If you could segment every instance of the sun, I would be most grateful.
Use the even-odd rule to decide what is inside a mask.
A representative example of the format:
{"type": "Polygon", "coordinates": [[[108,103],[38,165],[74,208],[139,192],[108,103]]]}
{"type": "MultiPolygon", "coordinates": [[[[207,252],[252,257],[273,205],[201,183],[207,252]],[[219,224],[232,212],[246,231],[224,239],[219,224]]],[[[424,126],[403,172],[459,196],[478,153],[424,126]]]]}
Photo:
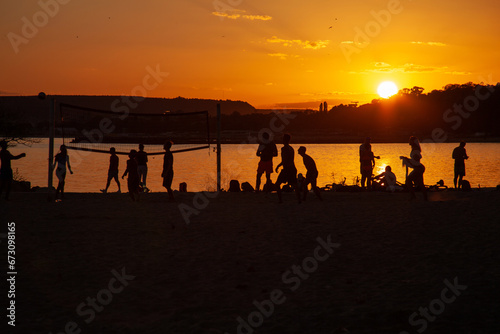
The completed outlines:
{"type": "Polygon", "coordinates": [[[398,93],[398,89],[395,83],[391,81],[385,81],[381,83],[380,83],[378,87],[377,92],[381,98],[388,98],[393,95],[397,93],[398,93]]]}

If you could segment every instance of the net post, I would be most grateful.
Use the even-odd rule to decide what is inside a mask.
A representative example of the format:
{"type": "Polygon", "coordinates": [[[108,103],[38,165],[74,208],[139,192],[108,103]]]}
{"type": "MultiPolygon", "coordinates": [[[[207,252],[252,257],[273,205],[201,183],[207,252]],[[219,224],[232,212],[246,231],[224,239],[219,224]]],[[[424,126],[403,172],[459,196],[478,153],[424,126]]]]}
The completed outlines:
{"type": "Polygon", "coordinates": [[[221,192],[221,107],[219,102],[217,105],[217,192],[221,192]]]}
{"type": "Polygon", "coordinates": [[[52,98],[50,102],[49,119],[49,141],[48,164],[48,180],[47,195],[47,199],[49,202],[52,201],[52,196],[53,174],[53,164],[54,148],[55,126],[55,113],[56,103],[55,98],[52,98]]]}

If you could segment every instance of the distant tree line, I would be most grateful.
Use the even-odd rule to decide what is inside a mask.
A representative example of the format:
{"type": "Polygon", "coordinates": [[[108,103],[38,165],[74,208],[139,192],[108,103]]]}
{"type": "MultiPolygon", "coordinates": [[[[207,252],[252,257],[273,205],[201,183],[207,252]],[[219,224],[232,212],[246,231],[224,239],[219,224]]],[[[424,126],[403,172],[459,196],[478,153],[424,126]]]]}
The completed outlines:
{"type": "MultiPolygon", "coordinates": [[[[434,90],[426,94],[423,87],[403,88],[397,94],[387,99],[376,99],[367,104],[362,105],[352,104],[346,105],[342,104],[335,106],[328,110],[325,103],[321,104],[319,110],[307,110],[295,113],[295,117],[287,126],[285,130],[294,133],[324,131],[341,134],[378,136],[395,140],[406,138],[409,134],[428,137],[435,133],[442,137],[455,138],[476,136],[485,137],[500,137],[500,83],[495,85],[475,84],[471,82],[464,84],[450,84],[439,90],[434,90]]],[[[234,130],[257,131],[268,126],[275,115],[258,113],[243,115],[236,112],[229,115],[222,115],[223,130],[234,130]]],[[[212,120],[212,126],[215,126],[215,120],[212,120]]]]}

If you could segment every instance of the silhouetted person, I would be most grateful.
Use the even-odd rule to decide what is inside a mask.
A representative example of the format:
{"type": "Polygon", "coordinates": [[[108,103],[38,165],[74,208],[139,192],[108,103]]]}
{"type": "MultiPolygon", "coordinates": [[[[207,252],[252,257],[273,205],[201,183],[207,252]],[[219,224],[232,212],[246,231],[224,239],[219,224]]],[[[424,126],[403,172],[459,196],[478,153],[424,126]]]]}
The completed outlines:
{"type": "Polygon", "coordinates": [[[403,160],[403,164],[408,167],[413,169],[406,179],[406,185],[411,195],[410,199],[412,200],[416,198],[414,191],[413,184],[420,188],[423,194],[424,200],[427,201],[427,197],[426,188],[425,188],[423,175],[425,171],[425,166],[420,162],[421,158],[420,153],[414,153],[412,159],[402,156],[399,158],[403,160]]]}
{"type": "Polygon", "coordinates": [[[26,154],[22,153],[16,156],[12,155],[7,149],[8,145],[6,141],[2,140],[0,143],[1,150],[0,153],[0,160],[1,164],[0,169],[0,197],[5,187],[6,191],[5,199],[9,201],[9,196],[13,179],[13,171],[11,165],[11,161],[19,159],[26,156],[26,154]]]}
{"type": "Polygon", "coordinates": [[[128,175],[127,183],[129,195],[133,201],[138,201],[139,199],[140,180],[139,178],[138,167],[136,159],[137,151],[132,149],[129,154],[129,160],[127,160],[127,166],[125,171],[123,175],[122,174],[122,179],[128,175]]]}
{"type": "Polygon", "coordinates": [[[136,155],[136,159],[138,167],[139,180],[145,192],[148,192],[149,190],[146,185],[147,174],[148,170],[147,164],[148,160],[147,154],[144,150],[144,146],[143,144],[139,144],[139,150],[136,155]]]}
{"type": "Polygon", "coordinates": [[[56,201],[64,199],[64,192],[66,172],[66,165],[71,174],[73,174],[70,164],[69,160],[69,156],[67,153],[67,149],[65,145],[60,145],[60,151],[55,156],[55,162],[56,166],[55,173],[59,181],[56,191],[56,196],[55,194],[56,201]],[[58,197],[60,193],[60,199],[58,197]]]}
{"type": "Polygon", "coordinates": [[[294,150],[289,144],[292,137],[288,134],[283,134],[283,146],[281,149],[281,157],[282,161],[278,165],[274,171],[278,172],[279,167],[283,166],[282,170],[278,176],[276,183],[279,202],[282,203],[281,184],[286,183],[292,186],[297,194],[297,198],[299,203],[301,202],[300,193],[297,182],[297,170],[294,163],[294,150]]]}
{"type": "Polygon", "coordinates": [[[390,166],[386,166],[385,171],[378,175],[373,178],[381,181],[381,186],[387,191],[394,192],[396,189],[396,176],[392,171],[391,167],[390,166]]]}
{"type": "Polygon", "coordinates": [[[174,201],[173,191],[171,187],[174,173],[173,168],[173,161],[174,161],[172,152],[170,150],[173,143],[171,141],[167,141],[164,145],[165,152],[164,157],[163,170],[161,176],[163,179],[163,186],[167,189],[170,201],[174,201]]]}
{"type": "Polygon", "coordinates": [[[315,162],[312,157],[306,154],[306,147],[302,146],[298,149],[299,156],[300,154],[303,158],[303,162],[307,170],[305,179],[302,185],[301,185],[304,196],[304,202],[307,196],[308,190],[308,184],[311,184],[311,188],[319,199],[322,200],[320,192],[317,186],[317,182],[318,172],[315,162]]]}
{"type": "Polygon", "coordinates": [[[101,192],[106,193],[110,185],[111,180],[113,179],[116,181],[118,188],[118,193],[121,193],[121,188],[119,180],[118,170],[119,162],[119,158],[116,154],[115,148],[111,146],[110,151],[110,163],[109,165],[107,181],[105,189],[101,189],[101,192]]]}
{"type": "Polygon", "coordinates": [[[270,138],[268,133],[264,132],[262,136],[263,140],[259,146],[257,150],[256,155],[260,157],[260,160],[258,165],[256,181],[256,189],[257,193],[260,189],[261,179],[263,173],[266,173],[266,184],[268,188],[272,183],[271,178],[271,174],[273,171],[273,164],[272,159],[278,155],[276,144],[270,138]]]}
{"type": "Polygon", "coordinates": [[[366,181],[368,191],[371,190],[371,180],[373,172],[373,169],[375,165],[375,158],[379,159],[380,157],[374,155],[371,148],[370,137],[367,137],[364,142],[364,143],[360,145],[359,150],[360,171],[361,175],[361,186],[364,190],[366,181]]]}
{"type": "Polygon", "coordinates": [[[465,175],[466,175],[465,168],[465,160],[468,159],[465,148],[466,143],[463,141],[461,141],[458,147],[457,147],[453,150],[452,157],[455,161],[454,168],[454,181],[453,179],[455,189],[458,188],[456,187],[461,188],[462,184],[462,180],[465,175]],[[458,180],[458,186],[457,183],[457,178],[458,180]]]}

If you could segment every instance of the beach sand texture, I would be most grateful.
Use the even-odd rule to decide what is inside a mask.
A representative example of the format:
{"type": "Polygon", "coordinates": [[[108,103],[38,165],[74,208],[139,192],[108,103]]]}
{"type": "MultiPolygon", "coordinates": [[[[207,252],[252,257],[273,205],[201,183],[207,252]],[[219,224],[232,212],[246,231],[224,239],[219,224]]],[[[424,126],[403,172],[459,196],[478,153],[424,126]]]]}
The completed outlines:
{"type": "MultiPolygon", "coordinates": [[[[410,202],[408,193],[344,193],[324,192],[322,202],[310,193],[307,202],[297,205],[294,194],[284,193],[284,204],[278,204],[276,194],[252,193],[222,193],[208,201],[206,207],[191,216],[188,225],[177,207],[181,202],[192,207],[195,193],[176,194],[177,203],[169,203],[167,193],[144,194],[139,203],[132,202],[127,194],[68,193],[62,203],[48,203],[44,193],[13,193],[11,202],[0,201],[2,224],[12,221],[16,223],[17,278],[16,289],[16,333],[60,333],[71,321],[84,333],[329,333],[415,333],[425,325],[425,333],[500,333],[500,191],[484,189],[470,192],[446,191],[431,193],[426,203],[417,192],[417,200],[410,202]],[[88,313],[82,316],[76,311],[79,305],[100,294],[102,301],[111,295],[104,292],[113,276],[112,270],[133,276],[90,321],[90,305],[79,309],[88,313]],[[269,299],[273,291],[281,293],[279,301],[261,322],[255,305],[269,299]],[[416,326],[409,323],[411,314],[431,305],[435,310],[444,305],[433,320],[420,320],[416,326]],[[439,303],[446,281],[464,286],[450,303],[439,303]],[[338,244],[330,255],[318,239],[338,244]],[[308,266],[308,273],[302,269],[302,276],[293,273],[292,266],[308,266]],[[257,326],[241,326],[238,317],[257,326]],[[324,260],[310,260],[316,253],[324,260]]],[[[449,300],[454,294],[449,288],[445,295],[449,300]]],[[[417,314],[415,321],[426,318],[417,314]]]]}

